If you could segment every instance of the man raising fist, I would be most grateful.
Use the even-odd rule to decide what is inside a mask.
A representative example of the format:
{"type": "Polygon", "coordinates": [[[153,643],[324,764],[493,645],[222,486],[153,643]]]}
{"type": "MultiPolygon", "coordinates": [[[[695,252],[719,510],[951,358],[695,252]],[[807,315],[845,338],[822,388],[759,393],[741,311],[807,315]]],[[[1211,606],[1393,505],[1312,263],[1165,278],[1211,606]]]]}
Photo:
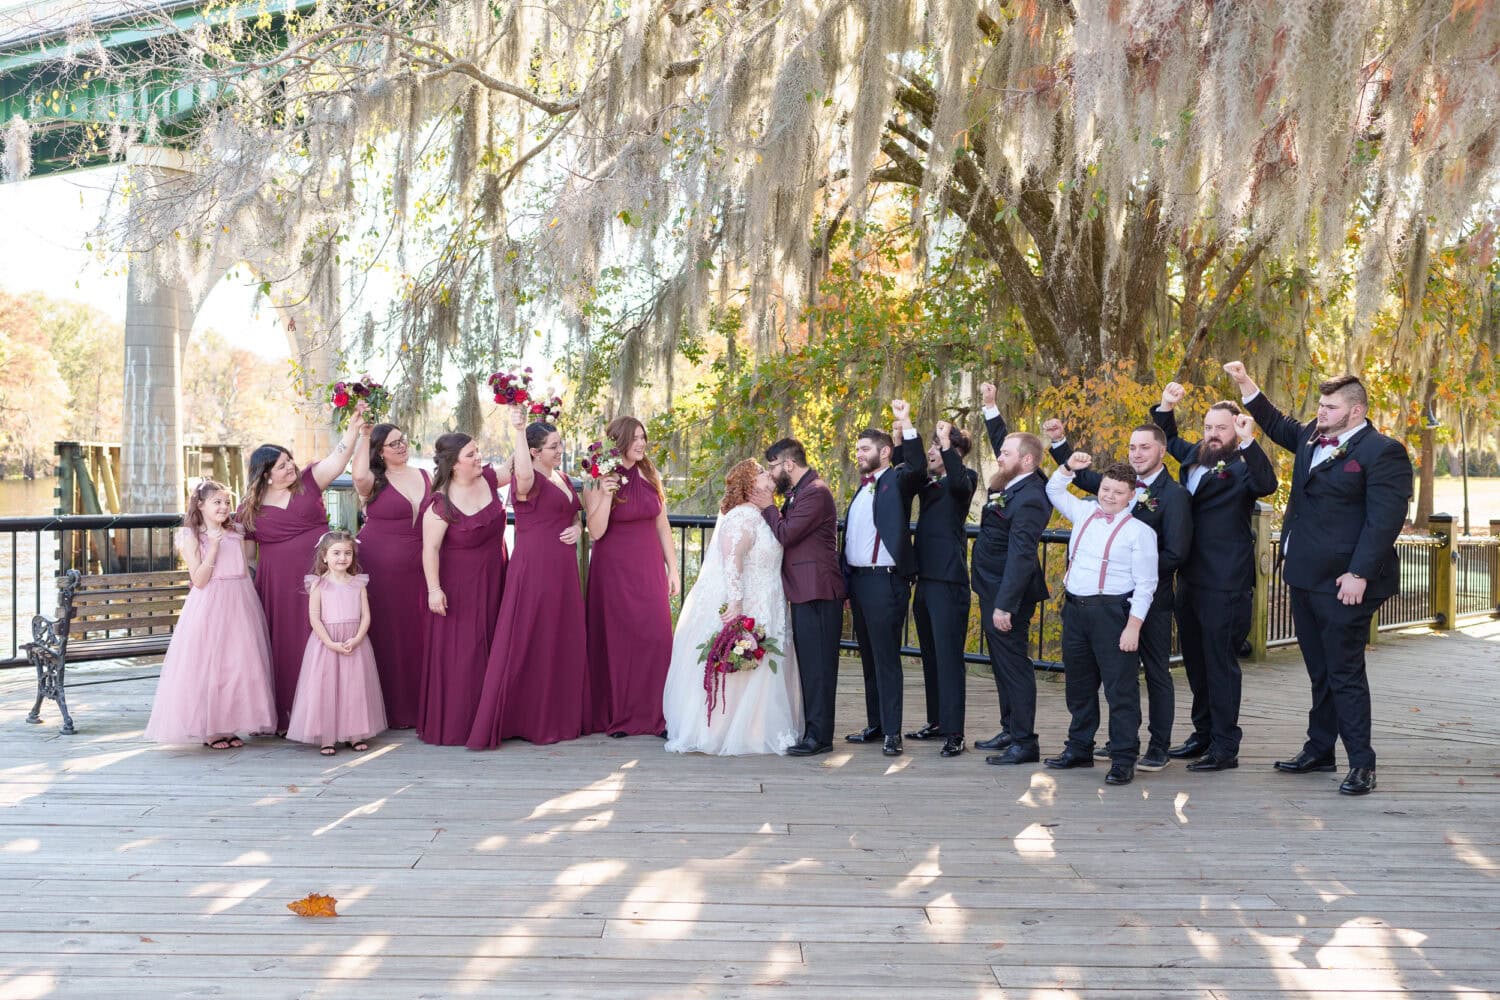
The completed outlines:
{"type": "Polygon", "coordinates": [[[1283,576],[1290,589],[1293,620],[1313,691],[1307,739],[1297,756],[1274,765],[1287,774],[1335,771],[1334,742],[1341,738],[1351,767],[1339,790],[1350,795],[1365,795],[1376,788],[1375,754],[1371,745],[1371,708],[1364,653],[1371,619],[1381,603],[1400,589],[1399,563],[1394,545],[1412,496],[1413,468],[1405,447],[1368,424],[1368,394],[1358,378],[1349,374],[1322,382],[1316,418],[1304,425],[1280,412],[1261,392],[1239,360],[1223,367],[1236,383],[1249,412],[1272,440],[1295,455],[1292,488],[1282,527],[1283,576]]]}

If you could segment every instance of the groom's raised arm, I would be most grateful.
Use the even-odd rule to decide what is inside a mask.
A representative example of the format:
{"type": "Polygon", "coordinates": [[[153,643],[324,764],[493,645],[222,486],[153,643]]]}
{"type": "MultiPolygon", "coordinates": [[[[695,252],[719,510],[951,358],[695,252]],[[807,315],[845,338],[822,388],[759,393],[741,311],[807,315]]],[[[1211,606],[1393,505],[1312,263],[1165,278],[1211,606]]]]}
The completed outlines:
{"type": "Polygon", "coordinates": [[[774,504],[762,508],[761,515],[783,549],[788,549],[813,533],[823,520],[836,520],[836,513],[831,492],[825,488],[809,490],[806,495],[799,495],[783,514],[774,504]]]}

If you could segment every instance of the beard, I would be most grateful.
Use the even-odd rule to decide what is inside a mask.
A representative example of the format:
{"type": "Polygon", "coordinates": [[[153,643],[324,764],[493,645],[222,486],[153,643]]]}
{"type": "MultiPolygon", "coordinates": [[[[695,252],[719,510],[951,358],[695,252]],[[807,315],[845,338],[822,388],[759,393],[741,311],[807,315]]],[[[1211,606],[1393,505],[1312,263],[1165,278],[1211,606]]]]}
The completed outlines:
{"type": "Polygon", "coordinates": [[[1199,448],[1198,463],[1205,466],[1214,466],[1220,461],[1228,462],[1238,451],[1238,440],[1233,440],[1225,446],[1220,447],[1205,438],[1199,448]]]}
{"type": "Polygon", "coordinates": [[[867,462],[861,459],[856,459],[856,466],[861,475],[872,475],[880,466],[878,456],[867,462]]]}
{"type": "Polygon", "coordinates": [[[784,495],[788,493],[792,486],[792,481],[789,473],[780,470],[773,478],[773,483],[777,492],[784,495]]]}

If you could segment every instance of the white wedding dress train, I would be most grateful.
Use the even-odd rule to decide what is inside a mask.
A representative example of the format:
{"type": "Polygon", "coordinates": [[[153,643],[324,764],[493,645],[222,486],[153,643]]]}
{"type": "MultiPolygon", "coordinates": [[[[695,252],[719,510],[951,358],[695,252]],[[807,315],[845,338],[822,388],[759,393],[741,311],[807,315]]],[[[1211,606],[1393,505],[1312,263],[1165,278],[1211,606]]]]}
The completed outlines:
{"type": "Polygon", "coordinates": [[[754,506],[742,504],[719,517],[696,581],[684,601],[674,636],[671,662],[662,699],[668,735],[666,750],[721,755],[782,754],[802,737],[804,720],[799,678],[791,634],[789,610],[781,577],[782,548],[754,506]],[[743,614],[754,618],[783,653],[766,657],[777,662],[774,672],[765,661],[753,670],[724,675],[721,700],[709,718],[699,645],[720,631],[719,606],[740,599],[743,614]]]}

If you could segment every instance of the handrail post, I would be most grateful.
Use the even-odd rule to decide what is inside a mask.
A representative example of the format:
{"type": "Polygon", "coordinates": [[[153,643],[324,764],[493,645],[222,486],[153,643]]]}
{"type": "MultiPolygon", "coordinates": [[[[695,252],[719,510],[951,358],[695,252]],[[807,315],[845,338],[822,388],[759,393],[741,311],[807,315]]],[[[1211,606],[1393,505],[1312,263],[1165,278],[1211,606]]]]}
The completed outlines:
{"type": "Polygon", "coordinates": [[[1457,578],[1456,569],[1457,551],[1453,532],[1454,516],[1444,513],[1433,513],[1428,520],[1428,531],[1440,541],[1432,553],[1430,579],[1433,612],[1435,620],[1433,627],[1438,630],[1449,630],[1455,626],[1457,603],[1457,578]]]}
{"type": "Polygon", "coordinates": [[[1265,662],[1268,655],[1269,609],[1273,552],[1271,536],[1271,507],[1258,501],[1252,514],[1252,527],[1254,538],[1254,554],[1255,576],[1252,597],[1252,618],[1250,634],[1251,662],[1265,662]]]}
{"type": "MultiPolygon", "coordinates": [[[[1500,616],[1500,544],[1494,544],[1487,547],[1487,561],[1489,581],[1489,597],[1488,602],[1495,616],[1500,616]]],[[[1493,540],[1500,541],[1500,519],[1489,519],[1489,537],[1493,540]]]]}

